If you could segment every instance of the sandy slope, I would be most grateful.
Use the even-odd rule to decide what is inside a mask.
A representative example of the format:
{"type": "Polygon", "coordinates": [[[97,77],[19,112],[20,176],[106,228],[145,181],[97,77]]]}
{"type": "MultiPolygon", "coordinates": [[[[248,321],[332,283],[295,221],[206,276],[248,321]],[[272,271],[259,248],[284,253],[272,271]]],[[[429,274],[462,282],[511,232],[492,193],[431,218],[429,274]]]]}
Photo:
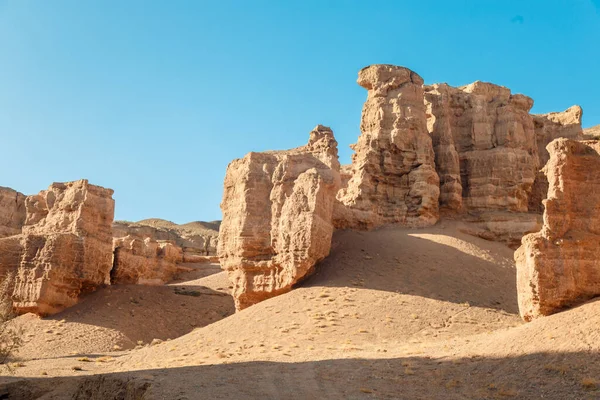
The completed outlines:
{"type": "Polygon", "coordinates": [[[133,348],[140,344],[150,343],[154,338],[164,340],[181,336],[198,327],[204,326],[230,315],[234,312],[233,301],[227,293],[229,284],[224,275],[217,281],[214,277],[202,278],[217,271],[218,265],[198,264],[193,271],[186,273],[179,281],[167,286],[117,285],[103,288],[87,296],[77,305],[51,317],[40,318],[32,314],[27,314],[14,319],[13,323],[22,328],[25,343],[17,354],[20,360],[39,359],[93,354],[133,348]]]}
{"type": "MultiPolygon", "coordinates": [[[[372,232],[336,232],[331,256],[319,266],[316,274],[292,292],[266,301],[173,340],[131,351],[113,353],[110,361],[93,356],[90,363],[68,358],[25,361],[3,390],[14,398],[54,398],[131,398],[158,399],[241,398],[404,398],[408,399],[517,398],[598,398],[597,382],[600,378],[600,331],[600,303],[593,302],[573,310],[526,324],[522,323],[517,314],[514,267],[511,250],[505,246],[460,234],[452,223],[422,230],[384,229],[372,232]],[[58,379],[34,378],[23,384],[19,377],[39,377],[42,371],[58,379]]],[[[224,275],[220,273],[200,279],[205,287],[224,287],[224,275]]],[[[95,318],[96,311],[90,308],[85,312],[89,319],[95,318]]]]}

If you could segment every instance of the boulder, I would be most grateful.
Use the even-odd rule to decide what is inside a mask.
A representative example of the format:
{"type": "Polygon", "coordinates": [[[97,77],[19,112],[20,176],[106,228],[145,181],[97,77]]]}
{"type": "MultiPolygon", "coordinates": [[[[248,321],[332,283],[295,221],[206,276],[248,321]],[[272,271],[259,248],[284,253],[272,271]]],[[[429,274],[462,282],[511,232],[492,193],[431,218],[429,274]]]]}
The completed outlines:
{"type": "Polygon", "coordinates": [[[337,228],[369,229],[391,223],[414,227],[433,225],[438,219],[439,178],[435,170],[434,155],[431,139],[428,132],[423,93],[423,78],[407,68],[389,65],[372,65],[361,70],[358,77],[358,84],[368,90],[367,99],[363,108],[361,122],[361,133],[356,144],[351,146],[355,152],[352,157],[351,173],[346,186],[340,191],[334,219],[337,228]]]}
{"type": "Polygon", "coordinates": [[[312,271],[316,263],[329,255],[333,230],[332,219],[335,197],[340,185],[340,168],[337,152],[337,143],[330,128],[319,125],[311,132],[308,144],[292,150],[251,153],[230,163],[227,169],[221,206],[223,214],[218,245],[218,253],[222,268],[226,271],[233,286],[232,293],[238,311],[256,303],[288,291],[312,271]]]}
{"type": "Polygon", "coordinates": [[[15,235],[20,233],[26,217],[25,204],[25,200],[26,196],[12,189],[4,187],[0,187],[0,238],[15,235]]]}
{"type": "Polygon", "coordinates": [[[527,235],[522,239],[522,245],[516,252],[518,296],[520,314],[524,320],[528,321],[538,317],[552,314],[565,308],[574,306],[600,294],[600,211],[600,141],[578,141],[567,139],[558,139],[548,144],[549,160],[543,170],[548,180],[549,187],[547,198],[544,202],[543,228],[538,232],[527,235]]]}
{"type": "MultiPolygon", "coordinates": [[[[110,283],[109,278],[113,258],[112,247],[112,223],[114,215],[113,190],[89,184],[86,179],[73,182],[52,184],[48,189],[25,199],[26,218],[22,234],[16,237],[6,238],[20,243],[11,247],[20,253],[18,266],[8,266],[9,269],[17,268],[13,298],[15,307],[20,313],[31,312],[43,315],[55,313],[76,303],[81,294],[93,290],[100,285],[110,283]]],[[[9,262],[14,262],[13,256],[9,262]]]]}

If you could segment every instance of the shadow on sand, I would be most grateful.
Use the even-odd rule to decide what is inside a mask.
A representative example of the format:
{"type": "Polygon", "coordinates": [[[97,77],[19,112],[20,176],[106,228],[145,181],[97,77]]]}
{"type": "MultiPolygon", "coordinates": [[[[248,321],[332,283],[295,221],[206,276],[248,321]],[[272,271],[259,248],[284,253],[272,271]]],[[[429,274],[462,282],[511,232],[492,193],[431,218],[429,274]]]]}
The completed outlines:
{"type": "Polygon", "coordinates": [[[148,370],[64,378],[27,379],[14,377],[0,385],[0,398],[20,400],[31,399],[112,399],[120,400],[155,399],[189,400],[194,399],[242,399],[249,398],[272,399],[507,399],[595,399],[600,397],[596,377],[600,376],[600,355],[596,353],[536,353],[528,355],[502,358],[468,358],[449,360],[414,357],[389,359],[338,359],[295,363],[253,362],[148,370]]]}
{"type": "Polygon", "coordinates": [[[156,338],[164,340],[181,336],[198,327],[202,327],[227,317],[235,312],[233,298],[226,293],[214,290],[204,286],[179,284],[180,286],[115,285],[103,288],[89,294],[78,304],[46,319],[93,325],[117,330],[129,338],[133,343],[140,341],[147,343],[156,338]]]}

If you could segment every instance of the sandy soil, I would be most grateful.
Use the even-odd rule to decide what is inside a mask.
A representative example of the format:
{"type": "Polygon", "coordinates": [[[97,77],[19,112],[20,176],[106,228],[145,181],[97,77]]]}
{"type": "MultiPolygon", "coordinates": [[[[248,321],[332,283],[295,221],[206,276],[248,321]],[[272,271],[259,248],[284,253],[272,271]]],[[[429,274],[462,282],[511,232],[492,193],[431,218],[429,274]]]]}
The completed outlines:
{"type": "Polygon", "coordinates": [[[12,322],[23,330],[24,344],[17,354],[20,361],[26,361],[32,359],[49,359],[68,356],[87,356],[95,354],[134,348],[150,343],[155,339],[165,340],[179,337],[195,329],[219,320],[235,312],[232,298],[228,294],[229,283],[224,275],[219,275],[220,280],[210,276],[221,269],[215,264],[187,264],[193,270],[182,274],[182,278],[167,286],[116,285],[103,288],[87,296],[77,305],[51,317],[41,318],[33,314],[22,315],[12,322]]]}
{"type": "MultiPolygon", "coordinates": [[[[200,303],[177,307],[182,316],[163,324],[162,319],[178,301],[168,304],[166,299],[192,297],[173,294],[174,286],[155,291],[153,301],[141,306],[158,315],[153,322],[108,326],[132,341],[154,324],[174,339],[132,350],[106,353],[99,349],[85,361],[77,357],[56,356],[49,349],[39,348],[36,359],[26,360],[3,378],[0,397],[58,399],[64,398],[171,399],[232,398],[289,398],[476,399],[503,398],[600,399],[600,329],[600,302],[591,302],[581,307],[526,324],[517,315],[515,273],[511,250],[503,245],[461,234],[453,223],[446,223],[424,230],[389,228],[371,232],[336,232],[331,256],[317,267],[317,273],[294,290],[207,325],[213,299],[232,299],[213,295],[227,290],[224,273],[177,283],[178,287],[205,287],[213,293],[195,297],[200,303]],[[170,325],[182,327],[193,306],[206,323],[176,339],[170,325]]],[[[94,294],[103,300],[92,303],[89,298],[70,311],[94,327],[106,327],[107,323],[99,324],[96,319],[107,320],[113,308],[93,307],[133,296],[112,288],[112,292],[94,294]]],[[[77,323],[59,315],[52,323],[77,323]]],[[[123,307],[121,318],[126,318],[130,307],[123,307]]],[[[35,336],[31,342],[43,342],[35,336]]]]}

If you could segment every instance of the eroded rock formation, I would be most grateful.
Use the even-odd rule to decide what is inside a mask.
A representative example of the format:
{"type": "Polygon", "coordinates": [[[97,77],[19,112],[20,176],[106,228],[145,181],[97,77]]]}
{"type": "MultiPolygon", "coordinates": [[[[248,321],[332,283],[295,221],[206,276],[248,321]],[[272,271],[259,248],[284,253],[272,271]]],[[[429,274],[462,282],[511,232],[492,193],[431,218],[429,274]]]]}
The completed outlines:
{"type": "Polygon", "coordinates": [[[445,215],[460,214],[469,225],[464,231],[489,240],[505,242],[512,247],[519,247],[522,235],[539,230],[541,223],[542,201],[546,196],[548,186],[544,174],[538,171],[548,161],[547,144],[558,137],[581,139],[581,107],[574,106],[563,112],[540,115],[529,115],[534,100],[519,94],[512,94],[508,88],[478,81],[472,84],[457,88],[444,84],[437,84],[425,87],[425,99],[428,115],[428,130],[431,135],[435,154],[436,168],[440,178],[440,211],[445,215]]]}
{"type": "Polygon", "coordinates": [[[422,78],[414,72],[406,68],[389,65],[372,65],[359,71],[358,84],[368,90],[367,100],[364,104],[361,121],[361,135],[353,148],[356,152],[352,157],[351,173],[346,185],[338,195],[339,203],[336,208],[335,227],[367,229],[390,223],[414,227],[431,225],[438,221],[439,178],[435,170],[434,155],[430,136],[427,131],[422,78]]]}
{"type": "Polygon", "coordinates": [[[12,189],[4,187],[0,187],[0,238],[15,235],[20,233],[26,217],[25,204],[25,196],[22,194],[12,189]]]}
{"type": "Polygon", "coordinates": [[[108,277],[112,266],[112,233],[111,226],[114,215],[114,203],[112,190],[89,184],[87,180],[65,183],[54,183],[48,189],[25,199],[26,217],[22,235],[2,239],[4,244],[11,242],[12,254],[2,261],[6,269],[17,270],[13,297],[15,308],[20,312],[34,312],[40,314],[52,314],[76,303],[80,294],[93,289],[98,285],[109,283],[108,277]],[[15,253],[19,253],[18,265],[12,265],[16,260],[15,253]]]}
{"type": "Polygon", "coordinates": [[[307,145],[292,150],[251,153],[230,163],[227,169],[221,206],[223,214],[218,246],[218,252],[222,267],[228,274],[233,286],[232,292],[238,310],[290,290],[292,286],[311,272],[315,264],[329,254],[333,229],[332,219],[335,196],[340,186],[339,164],[337,152],[337,143],[330,128],[319,125],[312,131],[307,145]]]}
{"type": "Polygon", "coordinates": [[[116,284],[132,284],[161,285],[173,279],[179,271],[178,264],[182,263],[184,258],[182,248],[169,241],[161,240],[154,240],[149,237],[143,239],[131,235],[114,239],[114,266],[111,272],[111,283],[116,284]]]}
{"type": "Polygon", "coordinates": [[[541,231],[525,236],[522,241],[522,245],[515,254],[517,265],[517,279],[520,314],[527,321],[537,317],[552,314],[564,308],[579,304],[590,298],[600,295],[600,212],[600,141],[578,141],[566,139],[558,139],[548,144],[549,160],[543,170],[549,182],[548,196],[545,201],[544,222],[541,231]]]}
{"type": "MultiPolygon", "coordinates": [[[[578,106],[573,106],[563,112],[556,112],[538,115],[533,115],[535,130],[536,142],[538,149],[538,164],[540,168],[546,165],[550,157],[546,148],[549,143],[558,138],[565,138],[579,140],[583,140],[583,132],[581,124],[582,120],[582,109],[578,106]]],[[[536,175],[534,184],[531,191],[529,199],[529,210],[542,213],[543,209],[542,202],[546,197],[548,189],[548,182],[544,173],[539,169],[536,175]]]]}
{"type": "Polygon", "coordinates": [[[428,128],[432,137],[437,169],[440,176],[440,208],[453,211],[498,211],[526,212],[528,208],[528,199],[538,166],[537,151],[533,120],[529,113],[534,101],[526,96],[511,93],[508,88],[478,81],[467,86],[455,88],[442,83],[424,87],[428,113],[428,128]]]}
{"type": "Polygon", "coordinates": [[[211,222],[207,222],[197,221],[181,225],[169,221],[158,219],[149,219],[134,223],[123,221],[116,221],[113,225],[113,234],[114,238],[122,238],[129,235],[143,239],[149,238],[155,241],[169,241],[183,251],[183,263],[191,263],[214,262],[216,259],[216,251],[218,240],[219,221],[211,222]]]}

